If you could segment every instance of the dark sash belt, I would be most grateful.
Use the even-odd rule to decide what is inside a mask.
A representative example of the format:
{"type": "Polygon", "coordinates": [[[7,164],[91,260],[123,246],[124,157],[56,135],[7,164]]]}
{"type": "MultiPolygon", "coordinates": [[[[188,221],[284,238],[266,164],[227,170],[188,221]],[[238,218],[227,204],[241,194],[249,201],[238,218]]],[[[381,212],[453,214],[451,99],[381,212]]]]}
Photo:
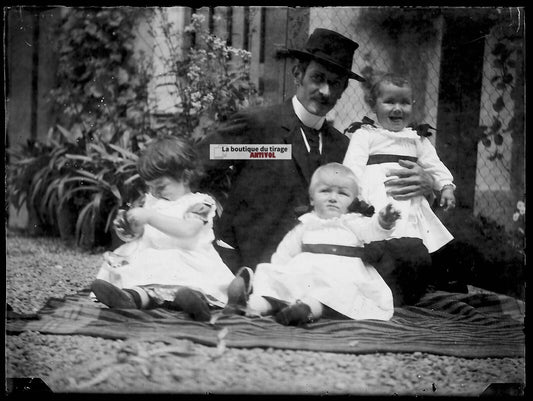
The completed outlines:
{"type": "Polygon", "coordinates": [[[397,162],[400,160],[406,160],[411,161],[416,163],[417,161],[417,157],[388,154],[376,154],[374,155],[370,155],[367,162],[367,165],[386,163],[393,162],[397,162]]]}
{"type": "Polygon", "coordinates": [[[364,247],[346,246],[341,245],[321,244],[302,244],[302,252],[318,253],[325,254],[330,254],[340,256],[353,257],[362,258],[364,254],[364,247]]]}

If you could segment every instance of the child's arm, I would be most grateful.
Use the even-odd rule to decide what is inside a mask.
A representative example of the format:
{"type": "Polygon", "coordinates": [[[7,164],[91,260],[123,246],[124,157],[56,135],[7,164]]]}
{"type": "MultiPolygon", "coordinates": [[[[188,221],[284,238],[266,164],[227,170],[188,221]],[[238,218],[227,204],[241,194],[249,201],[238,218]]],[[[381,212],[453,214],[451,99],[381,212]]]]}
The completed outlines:
{"type": "Polygon", "coordinates": [[[303,228],[303,224],[299,224],[285,235],[285,236],[279,244],[275,252],[272,256],[271,261],[274,264],[284,264],[301,252],[303,228]]]}
{"type": "Polygon", "coordinates": [[[451,185],[446,185],[442,188],[441,192],[440,201],[440,207],[443,207],[446,211],[451,209],[455,207],[455,201],[456,203],[454,192],[454,187],[451,185]]]}
{"type": "Polygon", "coordinates": [[[204,222],[199,219],[185,219],[164,215],[151,209],[143,208],[132,208],[127,213],[127,218],[131,225],[142,227],[147,224],[168,235],[178,238],[187,238],[195,236],[202,229],[204,222]]]}
{"type": "Polygon", "coordinates": [[[389,204],[376,213],[371,217],[358,216],[345,222],[346,227],[352,231],[362,242],[366,243],[385,239],[390,237],[396,222],[400,217],[400,211],[396,210],[391,204],[389,204]]]}
{"type": "MultiPolygon", "coordinates": [[[[440,159],[435,148],[427,138],[422,138],[417,142],[418,162],[425,170],[431,174],[434,180],[433,190],[442,191],[445,186],[450,186],[452,194],[455,189],[455,185],[453,183],[453,176],[450,171],[440,159]]],[[[446,197],[450,191],[447,191],[446,197]]]]}
{"type": "Polygon", "coordinates": [[[390,230],[394,227],[396,222],[401,216],[400,211],[395,209],[391,203],[389,203],[383,208],[379,211],[378,216],[378,222],[381,227],[386,230],[390,230]]]}
{"type": "Polygon", "coordinates": [[[370,148],[370,138],[371,132],[366,128],[362,127],[353,133],[347,150],[344,159],[343,164],[350,168],[359,180],[364,171],[368,160],[370,148]]]}

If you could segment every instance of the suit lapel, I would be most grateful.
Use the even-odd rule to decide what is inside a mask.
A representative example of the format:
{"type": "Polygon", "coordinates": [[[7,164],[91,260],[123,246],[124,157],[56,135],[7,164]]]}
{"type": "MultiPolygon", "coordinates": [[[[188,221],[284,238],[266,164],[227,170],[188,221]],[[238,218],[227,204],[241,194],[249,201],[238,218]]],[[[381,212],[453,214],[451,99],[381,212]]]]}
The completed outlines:
{"type": "Polygon", "coordinates": [[[301,122],[300,121],[294,112],[291,99],[290,99],[284,103],[284,107],[281,114],[281,126],[286,132],[284,140],[286,144],[290,144],[292,151],[292,158],[308,184],[310,182],[311,172],[309,171],[308,152],[301,134],[300,127],[301,122]]]}

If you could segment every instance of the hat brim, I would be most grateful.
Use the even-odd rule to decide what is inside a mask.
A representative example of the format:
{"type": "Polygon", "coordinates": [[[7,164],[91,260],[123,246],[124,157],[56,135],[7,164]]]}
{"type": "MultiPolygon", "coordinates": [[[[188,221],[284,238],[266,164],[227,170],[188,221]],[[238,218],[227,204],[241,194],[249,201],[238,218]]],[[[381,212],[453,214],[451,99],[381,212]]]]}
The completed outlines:
{"type": "Polygon", "coordinates": [[[301,59],[313,59],[330,66],[347,74],[349,79],[354,79],[360,82],[365,82],[366,79],[341,65],[326,58],[321,57],[318,55],[305,51],[294,49],[286,49],[279,52],[283,55],[285,55],[301,59]]]}

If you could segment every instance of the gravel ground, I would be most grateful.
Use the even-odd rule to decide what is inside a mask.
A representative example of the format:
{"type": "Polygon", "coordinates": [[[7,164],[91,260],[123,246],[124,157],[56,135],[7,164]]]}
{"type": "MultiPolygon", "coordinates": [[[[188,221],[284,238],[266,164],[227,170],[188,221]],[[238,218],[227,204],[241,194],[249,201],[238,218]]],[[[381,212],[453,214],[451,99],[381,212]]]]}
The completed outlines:
{"type": "MultiPolygon", "coordinates": [[[[492,383],[525,383],[525,358],[503,358],[469,359],[441,356],[424,353],[393,353],[360,355],[269,349],[227,349],[223,351],[184,340],[154,341],[111,340],[84,336],[44,335],[34,332],[25,332],[18,335],[5,335],[5,372],[7,378],[39,377],[56,393],[180,393],[223,394],[296,394],[323,395],[327,394],[431,396],[478,396],[492,383]]],[[[101,252],[89,253],[67,248],[58,238],[29,238],[8,231],[6,237],[6,301],[18,313],[36,313],[50,297],[59,297],[74,293],[90,284],[101,264],[101,252]]]]}

